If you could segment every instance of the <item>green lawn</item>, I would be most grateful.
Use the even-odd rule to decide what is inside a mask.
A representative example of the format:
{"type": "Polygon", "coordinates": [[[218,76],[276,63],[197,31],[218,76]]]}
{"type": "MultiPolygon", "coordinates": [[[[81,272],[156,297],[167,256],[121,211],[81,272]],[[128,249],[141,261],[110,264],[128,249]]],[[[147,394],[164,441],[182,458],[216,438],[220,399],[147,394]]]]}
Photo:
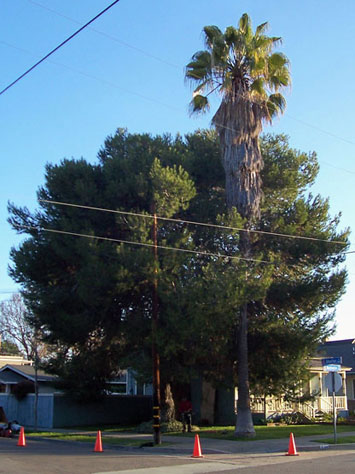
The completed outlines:
{"type": "MultiPolygon", "coordinates": [[[[337,437],[337,444],[354,443],[355,443],[355,436],[350,435],[352,436],[337,437]]],[[[331,438],[323,439],[319,440],[315,440],[313,441],[318,442],[328,444],[334,444],[334,436],[331,438]]]]}
{"type": "MultiPolygon", "coordinates": [[[[310,436],[328,434],[331,436],[333,432],[333,426],[331,425],[313,424],[315,425],[298,425],[276,426],[255,426],[256,436],[254,440],[289,438],[291,431],[295,437],[310,436]]],[[[193,437],[197,432],[201,438],[213,438],[231,440],[236,440],[234,433],[234,426],[226,426],[224,427],[204,427],[192,433],[180,434],[182,436],[189,436],[193,437]]],[[[351,431],[355,431],[355,425],[340,425],[336,427],[338,433],[351,431]]]]}
{"type": "Polygon", "coordinates": [[[73,431],[88,431],[97,432],[99,429],[103,432],[135,432],[135,430],[136,426],[132,425],[127,426],[117,425],[105,425],[101,426],[94,425],[90,426],[86,426],[74,427],[67,428],[73,431]]]}
{"type": "MultiPolygon", "coordinates": [[[[26,431],[26,435],[63,440],[78,441],[95,443],[96,435],[99,428],[102,432],[102,440],[103,444],[109,444],[127,446],[139,446],[148,441],[147,438],[138,438],[124,437],[124,433],[121,437],[107,436],[111,433],[129,432],[133,435],[136,433],[132,427],[121,427],[117,426],[103,427],[88,427],[74,428],[67,432],[51,432],[47,431],[37,432],[26,431]]],[[[333,425],[318,424],[312,425],[262,426],[255,426],[256,436],[254,440],[276,439],[289,438],[291,431],[296,438],[304,436],[310,436],[329,435],[329,439],[320,441],[328,444],[333,442],[333,425]]],[[[234,440],[238,439],[234,435],[234,426],[216,426],[212,427],[202,427],[198,430],[191,433],[163,433],[167,442],[170,436],[194,437],[197,432],[201,438],[211,438],[229,440],[234,440]]],[[[338,425],[337,430],[338,434],[351,431],[355,431],[355,425],[338,425]]],[[[352,442],[355,437],[351,436],[345,438],[347,442],[352,442]]],[[[338,441],[339,443],[344,441],[338,441]]]]}
{"type": "MultiPolygon", "coordinates": [[[[94,446],[95,442],[97,433],[89,434],[67,433],[49,432],[45,431],[43,432],[31,432],[25,433],[30,437],[37,437],[68,441],[91,442],[94,446]]],[[[134,447],[139,446],[145,441],[141,439],[121,438],[117,438],[105,436],[102,436],[102,444],[111,445],[132,446],[134,447]]]]}

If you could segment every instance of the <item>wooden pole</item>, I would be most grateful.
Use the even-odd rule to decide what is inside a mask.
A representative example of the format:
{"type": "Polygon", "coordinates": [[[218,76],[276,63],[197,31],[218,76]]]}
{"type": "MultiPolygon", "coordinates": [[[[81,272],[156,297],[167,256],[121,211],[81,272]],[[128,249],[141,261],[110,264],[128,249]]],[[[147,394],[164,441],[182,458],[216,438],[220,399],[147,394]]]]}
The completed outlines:
{"type": "Polygon", "coordinates": [[[159,314],[158,307],[158,278],[157,274],[158,270],[157,266],[158,262],[157,235],[157,216],[154,211],[154,216],[152,233],[154,248],[153,246],[154,258],[154,278],[153,283],[152,306],[152,348],[153,370],[153,420],[154,440],[154,444],[161,444],[160,410],[161,405],[160,386],[160,359],[157,347],[157,334],[159,314]]]}

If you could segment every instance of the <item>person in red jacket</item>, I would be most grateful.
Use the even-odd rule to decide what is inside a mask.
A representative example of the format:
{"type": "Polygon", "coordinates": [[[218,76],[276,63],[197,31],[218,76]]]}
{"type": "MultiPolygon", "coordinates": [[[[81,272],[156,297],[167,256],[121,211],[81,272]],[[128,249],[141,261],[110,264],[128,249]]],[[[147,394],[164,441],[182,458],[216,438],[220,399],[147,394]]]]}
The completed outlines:
{"type": "Polygon", "coordinates": [[[183,425],[183,432],[186,432],[186,425],[188,429],[188,432],[191,432],[192,414],[192,405],[190,401],[185,397],[183,397],[179,405],[179,410],[181,417],[181,418],[183,425]]]}

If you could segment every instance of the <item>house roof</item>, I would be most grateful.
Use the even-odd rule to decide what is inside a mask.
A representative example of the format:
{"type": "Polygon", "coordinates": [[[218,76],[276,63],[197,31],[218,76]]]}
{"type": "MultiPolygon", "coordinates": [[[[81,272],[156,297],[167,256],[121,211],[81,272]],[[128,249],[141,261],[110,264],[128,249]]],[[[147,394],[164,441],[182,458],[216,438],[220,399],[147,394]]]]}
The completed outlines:
{"type": "Polygon", "coordinates": [[[350,374],[355,373],[355,339],[354,338],[350,339],[347,339],[331,341],[328,341],[318,347],[318,356],[338,357],[342,357],[342,365],[346,366],[351,368],[350,374]]]}
{"type": "Polygon", "coordinates": [[[6,365],[32,365],[33,361],[25,359],[21,356],[15,355],[8,355],[0,354],[0,367],[2,367],[6,365]]]}
{"type": "MultiPolygon", "coordinates": [[[[25,365],[10,365],[8,364],[0,369],[0,382],[5,383],[11,384],[12,383],[17,383],[24,378],[31,381],[35,382],[35,369],[33,366],[25,365]]],[[[48,374],[42,370],[38,370],[37,374],[37,378],[38,382],[53,382],[56,378],[55,376],[48,374]]]]}
{"type": "Polygon", "coordinates": [[[326,341],[323,345],[343,344],[355,344],[355,339],[353,338],[351,339],[347,339],[331,341],[326,341]]]}
{"type": "MultiPolygon", "coordinates": [[[[309,362],[309,365],[311,372],[313,368],[313,371],[324,371],[324,368],[322,362],[322,358],[324,357],[312,357],[309,362]]],[[[347,372],[351,371],[351,367],[344,365],[346,364],[341,364],[341,371],[345,371],[347,372]]]]}

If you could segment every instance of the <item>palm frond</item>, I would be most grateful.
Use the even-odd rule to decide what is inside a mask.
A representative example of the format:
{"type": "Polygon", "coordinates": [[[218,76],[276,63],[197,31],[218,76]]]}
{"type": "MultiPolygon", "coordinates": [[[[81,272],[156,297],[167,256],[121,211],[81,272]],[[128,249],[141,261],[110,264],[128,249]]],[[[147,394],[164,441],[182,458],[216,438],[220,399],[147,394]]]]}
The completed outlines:
{"type": "Polygon", "coordinates": [[[259,36],[266,32],[268,28],[269,25],[268,22],[261,23],[263,24],[258,25],[255,31],[255,36],[259,36]]]}
{"type": "Polygon", "coordinates": [[[251,91],[258,94],[259,96],[264,97],[266,96],[265,86],[265,82],[263,78],[258,78],[254,80],[251,85],[250,88],[251,91]]]}
{"type": "Polygon", "coordinates": [[[209,25],[211,26],[204,26],[203,30],[205,34],[205,43],[208,48],[212,48],[214,42],[219,38],[223,37],[223,35],[221,31],[218,27],[214,25],[209,25]]]}
{"type": "Polygon", "coordinates": [[[290,85],[290,76],[288,71],[286,68],[286,70],[278,72],[275,74],[269,76],[268,78],[268,82],[272,89],[276,91],[281,87],[286,87],[290,85]]]}
{"type": "Polygon", "coordinates": [[[253,63],[251,64],[250,65],[250,76],[253,77],[257,77],[261,74],[262,75],[264,75],[266,70],[266,66],[267,62],[265,57],[263,56],[259,56],[255,55],[253,59],[253,63]]]}
{"type": "Polygon", "coordinates": [[[268,57],[268,60],[269,68],[271,67],[275,69],[281,68],[286,65],[290,63],[288,59],[283,53],[277,52],[272,54],[268,57]]]}
{"type": "Polygon", "coordinates": [[[252,29],[251,20],[248,14],[244,13],[240,19],[239,22],[239,29],[242,34],[247,38],[250,38],[252,35],[252,29]]]}
{"type": "Polygon", "coordinates": [[[258,51],[262,51],[265,54],[269,53],[272,49],[274,47],[274,43],[273,38],[268,37],[263,35],[264,36],[254,36],[252,41],[251,48],[252,48],[258,51]]]}
{"type": "Polygon", "coordinates": [[[228,57],[229,49],[224,40],[224,36],[219,36],[221,37],[216,37],[214,41],[211,49],[212,67],[214,66],[218,66],[222,65],[223,68],[225,68],[228,57]]]}
{"type": "Polygon", "coordinates": [[[186,71],[185,75],[187,79],[196,80],[203,80],[211,74],[211,54],[207,51],[199,51],[193,55],[192,60],[186,67],[186,71]]]}
{"type": "Polygon", "coordinates": [[[234,27],[232,26],[230,26],[226,28],[224,35],[224,39],[226,43],[229,47],[235,46],[239,38],[239,34],[238,30],[234,27]]]}
{"type": "Polygon", "coordinates": [[[195,114],[202,113],[208,110],[209,110],[209,102],[207,97],[200,94],[195,94],[189,105],[190,114],[195,114]]]}
{"type": "Polygon", "coordinates": [[[270,110],[274,110],[274,114],[270,114],[272,118],[275,115],[284,111],[286,107],[286,101],[282,94],[278,93],[274,93],[276,94],[271,94],[268,99],[267,106],[270,113],[270,110]]]}

